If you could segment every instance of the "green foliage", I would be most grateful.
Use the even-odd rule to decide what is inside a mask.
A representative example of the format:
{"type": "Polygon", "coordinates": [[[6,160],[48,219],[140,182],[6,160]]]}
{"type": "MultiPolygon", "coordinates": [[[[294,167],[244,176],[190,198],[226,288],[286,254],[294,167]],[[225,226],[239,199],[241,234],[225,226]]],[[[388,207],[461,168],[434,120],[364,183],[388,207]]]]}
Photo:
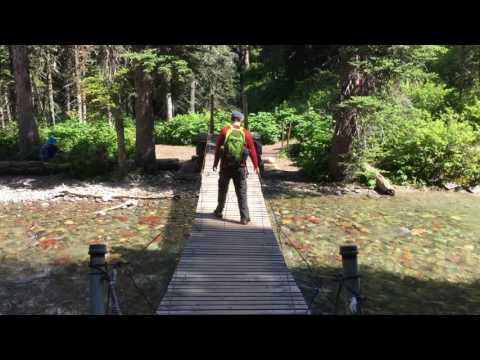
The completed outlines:
{"type": "Polygon", "coordinates": [[[332,120],[330,116],[325,116],[311,111],[304,114],[296,128],[296,132],[299,142],[298,149],[297,162],[305,171],[308,175],[319,180],[326,172],[326,163],[328,151],[332,137],[332,120]]]}
{"type": "Polygon", "coordinates": [[[18,128],[16,122],[11,122],[13,123],[8,123],[5,129],[0,129],[0,160],[10,160],[14,159],[17,154],[19,150],[18,145],[18,128]]]}
{"type": "Polygon", "coordinates": [[[432,114],[438,114],[444,110],[448,105],[447,99],[453,90],[448,88],[445,84],[440,84],[430,81],[425,83],[405,83],[403,86],[403,91],[411,100],[413,105],[417,108],[426,110],[432,114]]]}
{"type": "Polygon", "coordinates": [[[318,70],[310,77],[304,80],[296,82],[294,91],[289,99],[289,103],[293,105],[298,111],[303,112],[312,109],[319,112],[324,112],[332,109],[338,97],[338,84],[339,80],[338,75],[331,71],[325,70],[318,70]]]}
{"type": "MultiPolygon", "coordinates": [[[[105,174],[112,170],[116,160],[117,142],[115,130],[104,122],[99,121],[90,123],[83,124],[70,120],[49,128],[45,128],[41,130],[43,140],[50,135],[56,136],[61,153],[55,160],[57,162],[66,162],[71,164],[71,175],[78,177],[87,177],[105,174]]],[[[132,156],[134,152],[135,140],[135,129],[129,126],[125,126],[125,139],[127,156],[132,156]]]]}
{"type": "Polygon", "coordinates": [[[384,144],[384,155],[380,162],[383,168],[390,171],[396,180],[400,182],[411,181],[424,181],[431,184],[441,181],[455,181],[461,184],[468,185],[477,183],[480,179],[480,134],[474,127],[460,119],[459,115],[449,111],[432,120],[427,118],[412,120],[404,123],[389,137],[389,141],[384,144]]]}
{"type": "Polygon", "coordinates": [[[355,175],[358,180],[362,183],[367,186],[371,189],[374,189],[376,185],[376,178],[379,173],[378,169],[373,168],[373,167],[369,168],[362,165],[355,175]]]}
{"type": "Polygon", "coordinates": [[[259,133],[261,136],[263,144],[273,144],[280,140],[281,133],[281,129],[276,118],[274,113],[261,112],[254,114],[250,114],[248,118],[249,128],[250,131],[259,133]]]}
{"type": "Polygon", "coordinates": [[[464,118],[471,123],[480,126],[480,99],[476,96],[469,100],[469,101],[464,107],[463,114],[464,118]]]}
{"type": "Polygon", "coordinates": [[[189,145],[194,143],[196,137],[203,132],[208,132],[209,113],[193,113],[193,114],[179,115],[176,116],[168,122],[156,122],[154,131],[156,143],[160,144],[179,145],[189,145]]]}
{"type": "Polygon", "coordinates": [[[156,72],[164,75],[170,78],[177,74],[181,77],[187,77],[191,72],[186,61],[174,55],[161,53],[163,52],[159,49],[154,49],[150,48],[137,52],[128,52],[123,56],[137,64],[141,64],[145,70],[150,73],[156,72]]]}

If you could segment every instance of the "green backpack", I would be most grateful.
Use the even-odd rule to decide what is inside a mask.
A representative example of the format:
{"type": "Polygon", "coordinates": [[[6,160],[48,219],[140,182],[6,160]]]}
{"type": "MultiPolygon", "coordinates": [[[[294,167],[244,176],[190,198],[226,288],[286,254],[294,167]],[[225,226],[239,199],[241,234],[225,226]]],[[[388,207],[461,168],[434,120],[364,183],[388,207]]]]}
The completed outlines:
{"type": "Polygon", "coordinates": [[[244,129],[242,128],[236,128],[231,125],[227,132],[224,143],[224,160],[227,166],[232,167],[239,167],[243,156],[243,151],[246,143],[244,129]]]}

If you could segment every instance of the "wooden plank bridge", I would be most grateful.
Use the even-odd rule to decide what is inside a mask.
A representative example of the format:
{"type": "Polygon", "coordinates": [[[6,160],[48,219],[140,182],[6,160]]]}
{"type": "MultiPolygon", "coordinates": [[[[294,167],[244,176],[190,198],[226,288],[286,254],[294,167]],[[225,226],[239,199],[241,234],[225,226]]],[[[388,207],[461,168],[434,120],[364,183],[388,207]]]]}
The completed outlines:
{"type": "Polygon", "coordinates": [[[247,181],[251,223],[241,226],[237,200],[232,181],[230,184],[223,219],[214,218],[213,212],[217,204],[218,188],[218,173],[212,171],[214,156],[214,143],[210,137],[207,141],[201,187],[193,228],[175,272],[157,311],[158,315],[227,314],[309,314],[308,309],[302,294],[287,267],[270,223],[258,176],[254,173],[251,161],[247,161],[249,174],[247,181]]]}

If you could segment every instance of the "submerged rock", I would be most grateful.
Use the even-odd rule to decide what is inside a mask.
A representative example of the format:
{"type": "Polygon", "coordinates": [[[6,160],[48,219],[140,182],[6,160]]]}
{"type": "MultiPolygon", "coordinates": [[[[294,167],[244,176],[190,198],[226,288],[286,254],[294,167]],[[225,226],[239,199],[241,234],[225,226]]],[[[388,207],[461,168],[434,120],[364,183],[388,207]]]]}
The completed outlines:
{"type": "Polygon", "coordinates": [[[408,236],[412,235],[411,229],[410,231],[409,229],[405,227],[401,227],[398,231],[398,236],[408,236]]]}

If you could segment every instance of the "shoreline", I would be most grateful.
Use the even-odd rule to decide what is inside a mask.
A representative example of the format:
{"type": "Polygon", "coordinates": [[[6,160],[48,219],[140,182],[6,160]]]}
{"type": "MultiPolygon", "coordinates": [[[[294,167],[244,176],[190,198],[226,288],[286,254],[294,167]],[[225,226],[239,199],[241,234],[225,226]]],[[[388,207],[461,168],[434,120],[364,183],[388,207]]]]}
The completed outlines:
{"type": "MultiPolygon", "coordinates": [[[[100,197],[91,201],[106,202],[119,200],[111,197],[134,196],[145,197],[172,196],[176,194],[198,192],[197,176],[192,176],[188,178],[182,178],[173,172],[165,171],[158,174],[146,176],[131,174],[125,180],[119,181],[113,180],[97,181],[93,180],[83,181],[58,175],[34,176],[0,176],[0,204],[19,203],[24,202],[70,200],[75,196],[69,196],[68,193],[77,193],[83,196],[100,197]],[[64,197],[61,193],[67,193],[64,197]]],[[[318,183],[306,181],[279,179],[272,175],[268,175],[262,178],[262,187],[266,196],[281,193],[300,193],[314,195],[330,195],[343,196],[347,195],[366,196],[377,198],[390,198],[390,196],[381,194],[361,184],[355,183],[318,183]]],[[[448,190],[437,186],[427,186],[417,187],[411,186],[395,186],[397,194],[414,193],[454,193],[480,196],[480,191],[470,192],[462,188],[448,190]]]]}

